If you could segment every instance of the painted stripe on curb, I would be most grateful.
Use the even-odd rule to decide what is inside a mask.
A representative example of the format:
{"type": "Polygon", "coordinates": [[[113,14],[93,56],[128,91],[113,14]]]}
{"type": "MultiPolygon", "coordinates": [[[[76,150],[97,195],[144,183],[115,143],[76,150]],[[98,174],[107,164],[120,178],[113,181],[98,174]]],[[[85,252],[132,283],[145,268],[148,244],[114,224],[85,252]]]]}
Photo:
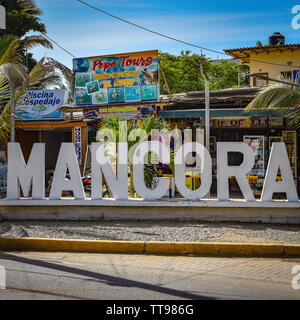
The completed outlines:
{"type": "Polygon", "coordinates": [[[145,244],[143,241],[132,242],[128,241],[117,241],[95,240],[54,239],[53,239],[41,238],[0,238],[0,250],[26,250],[35,251],[33,250],[42,251],[58,251],[81,252],[91,252],[132,253],[139,253],[144,252],[144,248],[145,244]]]}
{"type": "MultiPolygon", "coordinates": [[[[173,253],[187,253],[203,255],[284,255],[284,245],[271,244],[237,243],[178,243],[156,242],[150,242],[146,244],[146,253],[167,253],[170,251],[173,253]]],[[[298,251],[293,245],[288,252],[300,255],[300,246],[297,246],[298,251]]]]}
{"type": "Polygon", "coordinates": [[[266,244],[248,243],[220,243],[186,242],[132,241],[118,241],[96,240],[65,239],[33,238],[0,238],[0,250],[7,251],[12,250],[45,251],[91,252],[108,253],[138,253],[161,254],[189,254],[208,255],[221,256],[225,255],[252,256],[300,256],[300,245],[295,244],[280,244],[270,243],[266,244]]]}

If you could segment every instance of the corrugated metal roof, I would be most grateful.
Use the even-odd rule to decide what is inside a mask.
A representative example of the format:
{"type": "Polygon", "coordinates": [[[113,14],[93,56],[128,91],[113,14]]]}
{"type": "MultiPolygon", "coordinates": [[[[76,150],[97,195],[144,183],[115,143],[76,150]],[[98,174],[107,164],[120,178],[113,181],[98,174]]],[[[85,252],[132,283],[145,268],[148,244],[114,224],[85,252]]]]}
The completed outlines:
{"type": "MultiPolygon", "coordinates": [[[[217,90],[210,90],[210,94],[209,92],[211,98],[223,98],[248,97],[252,97],[257,93],[258,93],[261,88],[262,87],[243,87],[239,88],[232,88],[217,90]]],[[[187,92],[186,95],[186,99],[190,99],[205,98],[205,91],[194,91],[192,92],[187,92]]]]}
{"type": "MultiPolygon", "coordinates": [[[[283,115],[278,113],[273,110],[268,110],[260,112],[255,111],[251,112],[245,112],[244,109],[210,109],[210,117],[243,117],[260,116],[279,117],[283,115]]],[[[184,118],[203,118],[205,115],[205,109],[193,109],[191,110],[176,110],[160,111],[159,116],[163,118],[173,119],[184,118]]]]}

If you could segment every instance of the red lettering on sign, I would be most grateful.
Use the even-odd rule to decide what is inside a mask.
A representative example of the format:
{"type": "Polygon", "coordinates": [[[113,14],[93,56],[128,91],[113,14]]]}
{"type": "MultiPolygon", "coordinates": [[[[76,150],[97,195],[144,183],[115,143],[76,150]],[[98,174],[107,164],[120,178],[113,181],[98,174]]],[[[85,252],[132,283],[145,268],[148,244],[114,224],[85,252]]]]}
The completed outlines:
{"type": "Polygon", "coordinates": [[[129,55],[125,56],[120,56],[121,62],[121,67],[128,66],[132,66],[130,65],[137,66],[148,66],[152,64],[153,60],[154,59],[150,56],[145,59],[143,57],[136,59],[129,59],[129,55]]]}
{"type": "Polygon", "coordinates": [[[104,63],[103,63],[100,58],[99,60],[95,60],[93,64],[93,70],[94,72],[97,66],[99,70],[103,68],[103,72],[106,72],[108,68],[115,68],[117,66],[117,62],[112,61],[114,62],[105,61],[104,63]]]}
{"type": "Polygon", "coordinates": [[[121,66],[121,67],[125,67],[124,66],[126,59],[130,56],[128,55],[126,56],[120,56],[121,61],[122,59],[121,66]]]}
{"type": "Polygon", "coordinates": [[[95,60],[93,64],[93,72],[96,68],[97,66],[100,70],[102,66],[102,64],[101,59],[97,60],[95,60]]]}
{"type": "MultiPolygon", "coordinates": [[[[121,67],[134,65],[132,66],[148,66],[152,64],[153,60],[154,59],[150,56],[145,59],[143,57],[136,59],[129,59],[129,55],[125,56],[121,56],[119,57],[121,61],[121,67]]],[[[99,69],[103,69],[103,72],[105,72],[110,68],[114,68],[116,67],[118,63],[114,61],[112,62],[107,61],[103,62],[99,59],[93,62],[93,70],[94,72],[97,67],[99,69]]]]}
{"type": "Polygon", "coordinates": [[[146,63],[145,66],[148,66],[152,64],[153,59],[151,56],[146,59],[146,63]]]}

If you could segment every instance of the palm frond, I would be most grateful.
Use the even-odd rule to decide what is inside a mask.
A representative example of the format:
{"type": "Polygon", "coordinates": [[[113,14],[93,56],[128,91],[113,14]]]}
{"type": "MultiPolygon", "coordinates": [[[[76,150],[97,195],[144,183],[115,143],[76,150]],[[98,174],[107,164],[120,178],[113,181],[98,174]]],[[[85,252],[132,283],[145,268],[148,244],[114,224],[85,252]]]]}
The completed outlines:
{"type": "Polygon", "coordinates": [[[43,36],[41,35],[31,35],[33,36],[28,36],[20,40],[20,45],[28,50],[29,49],[35,48],[37,46],[42,46],[48,49],[53,49],[53,46],[51,42],[43,36]]]}
{"type": "Polygon", "coordinates": [[[43,14],[42,13],[41,9],[37,6],[35,2],[29,1],[21,1],[20,5],[23,11],[27,13],[29,15],[35,16],[39,16],[43,14]]]}
{"type": "Polygon", "coordinates": [[[20,41],[17,37],[9,35],[5,35],[0,37],[0,65],[8,63],[17,63],[21,61],[20,50],[20,41]]]}
{"type": "Polygon", "coordinates": [[[75,79],[74,76],[73,71],[67,67],[63,64],[52,58],[48,57],[46,59],[48,65],[60,71],[67,82],[71,83],[75,83],[75,79]]]}
{"type": "Polygon", "coordinates": [[[300,127],[300,88],[295,86],[291,79],[285,78],[279,75],[278,80],[284,81],[285,83],[276,82],[272,82],[266,87],[262,89],[254,99],[255,100],[251,101],[245,109],[246,112],[257,111],[262,111],[273,110],[285,116],[291,120],[291,124],[296,127],[300,127]]]}
{"type": "MultiPolygon", "coordinates": [[[[170,129],[167,123],[159,117],[150,116],[145,119],[139,120],[135,120],[135,125],[131,126],[127,126],[127,132],[128,142],[128,153],[130,173],[130,187],[132,195],[133,193],[132,162],[131,160],[134,152],[138,145],[137,143],[137,138],[142,133],[138,130],[141,129],[145,131],[144,135],[141,135],[141,142],[147,140],[148,136],[153,129],[170,129]]],[[[148,188],[152,187],[154,179],[157,175],[157,164],[151,164],[151,151],[146,156],[149,162],[144,164],[144,177],[145,183],[148,188]]],[[[119,122],[120,120],[118,116],[113,115],[105,118],[102,124],[102,128],[107,128],[113,130],[118,142],[119,136],[119,122]]],[[[170,151],[171,159],[171,163],[174,159],[174,154],[170,151]]],[[[171,169],[173,170],[174,165],[171,164],[171,169]]]]}
{"type": "Polygon", "coordinates": [[[245,110],[245,111],[258,110],[275,109],[280,112],[285,114],[290,112],[295,109],[295,108],[300,102],[300,93],[294,89],[283,87],[268,87],[259,93],[259,94],[253,101],[249,103],[245,110]]]}
{"type": "Polygon", "coordinates": [[[23,66],[19,64],[15,63],[8,63],[0,65],[0,73],[8,79],[10,87],[14,89],[22,87],[27,87],[27,69],[23,66]]]}

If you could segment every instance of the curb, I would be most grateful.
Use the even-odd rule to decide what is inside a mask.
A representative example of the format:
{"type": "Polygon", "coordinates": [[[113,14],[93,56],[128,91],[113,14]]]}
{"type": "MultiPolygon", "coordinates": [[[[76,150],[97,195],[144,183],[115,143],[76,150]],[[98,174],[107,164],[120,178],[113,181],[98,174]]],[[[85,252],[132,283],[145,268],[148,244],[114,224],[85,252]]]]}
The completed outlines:
{"type": "Polygon", "coordinates": [[[181,242],[137,241],[120,241],[65,239],[33,238],[0,238],[0,250],[7,251],[13,250],[38,251],[53,252],[53,251],[101,253],[136,253],[159,254],[190,254],[203,255],[226,256],[300,256],[300,244],[280,244],[270,243],[266,244],[248,243],[225,243],[181,242]]]}

